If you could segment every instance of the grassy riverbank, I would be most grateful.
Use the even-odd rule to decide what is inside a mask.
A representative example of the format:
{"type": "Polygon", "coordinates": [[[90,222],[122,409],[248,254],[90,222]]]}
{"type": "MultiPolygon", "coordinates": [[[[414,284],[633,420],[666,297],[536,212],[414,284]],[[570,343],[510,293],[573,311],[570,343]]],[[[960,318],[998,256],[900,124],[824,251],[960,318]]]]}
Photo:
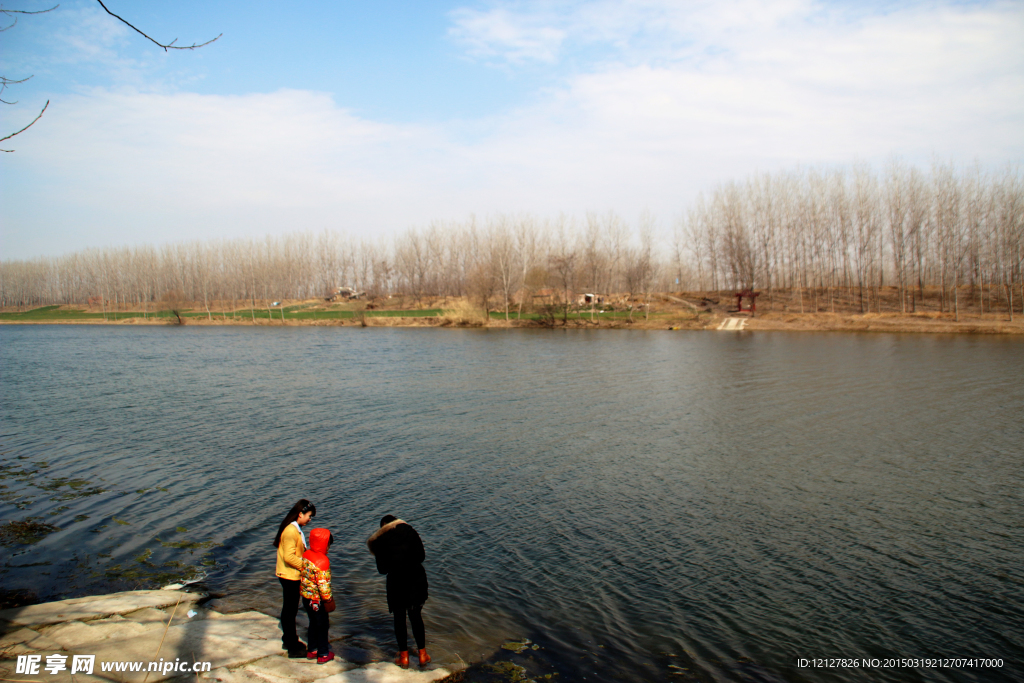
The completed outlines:
{"type": "Polygon", "coordinates": [[[463,297],[432,298],[392,297],[377,300],[332,303],[317,299],[283,302],[279,305],[245,309],[221,301],[207,308],[191,304],[173,310],[155,303],[151,310],[133,310],[127,307],[58,305],[35,307],[10,307],[0,310],[0,324],[228,325],[293,326],[346,326],[379,327],[409,326],[505,328],[509,327],[695,330],[715,330],[730,317],[743,318],[745,330],[900,332],[988,334],[1024,334],[1024,314],[1016,313],[1011,321],[1009,311],[986,307],[984,300],[965,295],[952,312],[949,303],[935,296],[915,301],[903,312],[893,293],[882,289],[865,305],[856,297],[839,292],[809,294],[803,291],[776,291],[770,299],[762,296],[756,315],[736,310],[735,297],[715,292],[653,294],[647,298],[618,296],[613,303],[565,307],[555,304],[494,310],[493,303],[485,314],[483,303],[463,297]]]}

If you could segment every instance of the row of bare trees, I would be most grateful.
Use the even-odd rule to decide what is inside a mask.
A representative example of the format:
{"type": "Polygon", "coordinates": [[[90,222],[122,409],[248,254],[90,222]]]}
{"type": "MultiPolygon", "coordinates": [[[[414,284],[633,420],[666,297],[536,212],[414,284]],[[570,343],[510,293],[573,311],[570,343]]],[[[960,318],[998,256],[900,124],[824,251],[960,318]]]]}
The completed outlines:
{"type": "Polygon", "coordinates": [[[711,290],[757,288],[767,292],[770,303],[776,289],[794,290],[812,297],[824,296],[826,306],[834,306],[836,291],[845,290],[859,301],[861,313],[869,310],[881,286],[895,286],[901,312],[915,311],[927,288],[938,288],[939,309],[959,314],[961,291],[966,286],[982,311],[998,304],[1013,312],[1015,290],[1024,298],[1024,183],[1019,172],[1012,170],[994,174],[937,163],[926,173],[893,159],[880,177],[864,166],[826,171],[811,170],[753,176],[742,183],[730,182],[697,199],[676,229],[676,252],[689,252],[699,288],[711,290]]]}
{"type": "Polygon", "coordinates": [[[896,287],[899,311],[914,311],[928,289],[939,294],[941,309],[959,313],[961,295],[971,296],[982,309],[1014,305],[1014,290],[1024,299],[1024,184],[1019,173],[986,174],[937,164],[927,173],[894,160],[879,178],[868,167],[762,175],[722,185],[697,199],[678,223],[669,249],[660,249],[655,239],[655,218],[645,212],[633,226],[613,212],[547,220],[524,215],[434,224],[387,239],[364,241],[330,231],[273,237],[87,250],[59,257],[0,262],[0,305],[85,304],[91,299],[118,310],[165,310],[170,302],[190,302],[190,307],[254,309],[274,300],[328,296],[337,286],[351,286],[374,297],[398,293],[420,301],[471,295],[511,317],[535,300],[565,303],[584,292],[626,294],[631,302],[657,291],[719,291],[754,287],[766,292],[770,307],[778,290],[798,291],[802,308],[805,295],[815,311],[833,305],[840,290],[859,302],[862,313],[880,305],[879,288],[896,287]]]}
{"type": "Polygon", "coordinates": [[[0,305],[87,304],[91,299],[115,310],[161,310],[186,302],[210,312],[212,306],[257,309],[274,300],[329,296],[338,286],[350,286],[376,297],[399,293],[419,301],[471,295],[511,316],[547,288],[547,300],[566,301],[580,290],[648,294],[654,289],[657,268],[652,235],[653,219],[645,218],[636,237],[624,220],[612,213],[601,216],[589,215],[582,222],[565,219],[543,222],[531,217],[499,216],[491,220],[431,225],[385,241],[354,240],[333,231],[295,233],[280,237],[87,250],[59,257],[0,262],[0,305]]]}

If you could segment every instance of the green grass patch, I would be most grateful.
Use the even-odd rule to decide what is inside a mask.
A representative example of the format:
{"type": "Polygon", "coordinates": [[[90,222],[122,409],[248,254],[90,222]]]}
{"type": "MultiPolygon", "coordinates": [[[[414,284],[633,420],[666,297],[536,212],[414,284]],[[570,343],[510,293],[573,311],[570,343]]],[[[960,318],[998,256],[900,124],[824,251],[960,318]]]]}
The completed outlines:
{"type": "Polygon", "coordinates": [[[150,312],[146,313],[138,311],[119,311],[95,312],[78,309],[63,309],[59,306],[46,306],[23,312],[10,312],[0,313],[0,320],[34,322],[52,322],[94,320],[124,320],[132,318],[153,317],[171,317],[170,311],[150,312]]]}
{"type": "MultiPolygon", "coordinates": [[[[46,306],[25,312],[15,313],[0,313],[0,320],[24,321],[65,320],[84,320],[103,319],[103,313],[92,313],[77,309],[63,309],[59,306],[46,306]]],[[[126,317],[128,314],[122,313],[126,317]]]]}

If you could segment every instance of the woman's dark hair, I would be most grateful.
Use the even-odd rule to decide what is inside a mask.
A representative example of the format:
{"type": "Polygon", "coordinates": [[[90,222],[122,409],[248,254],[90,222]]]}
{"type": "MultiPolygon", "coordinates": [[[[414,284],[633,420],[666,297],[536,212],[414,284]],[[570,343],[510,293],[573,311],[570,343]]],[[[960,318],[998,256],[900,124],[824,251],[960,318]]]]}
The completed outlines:
{"type": "Polygon", "coordinates": [[[299,515],[310,511],[314,517],[316,513],[316,506],[306,499],[301,499],[296,503],[282,521],[275,537],[274,543],[274,547],[279,547],[280,539],[283,532],[290,524],[298,519],[299,515]]]}
{"type": "Polygon", "coordinates": [[[380,528],[398,519],[394,516],[389,514],[383,517],[380,521],[380,528]]]}

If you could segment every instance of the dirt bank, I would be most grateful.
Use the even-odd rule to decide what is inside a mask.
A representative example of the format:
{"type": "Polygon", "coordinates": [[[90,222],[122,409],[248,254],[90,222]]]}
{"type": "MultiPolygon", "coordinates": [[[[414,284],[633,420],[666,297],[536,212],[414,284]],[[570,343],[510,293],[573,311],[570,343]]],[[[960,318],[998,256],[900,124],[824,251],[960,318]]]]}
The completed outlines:
{"type": "Polygon", "coordinates": [[[735,297],[729,292],[681,292],[653,294],[649,297],[609,296],[594,305],[573,306],[567,311],[558,304],[496,310],[493,299],[485,312],[484,302],[466,297],[417,298],[395,295],[382,299],[335,304],[318,299],[285,301],[275,307],[237,309],[231,305],[211,306],[210,310],[157,311],[103,310],[95,306],[56,306],[9,308],[0,310],[0,324],[176,325],[201,326],[308,326],[383,327],[530,328],[716,330],[729,318],[743,319],[743,331],[823,331],[1024,335],[1024,313],[1016,312],[1011,321],[1009,311],[984,296],[970,296],[968,292],[951,307],[949,299],[927,290],[910,302],[898,298],[896,291],[880,288],[864,301],[854,292],[776,291],[759,299],[756,314],[737,310],[735,297]]]}

